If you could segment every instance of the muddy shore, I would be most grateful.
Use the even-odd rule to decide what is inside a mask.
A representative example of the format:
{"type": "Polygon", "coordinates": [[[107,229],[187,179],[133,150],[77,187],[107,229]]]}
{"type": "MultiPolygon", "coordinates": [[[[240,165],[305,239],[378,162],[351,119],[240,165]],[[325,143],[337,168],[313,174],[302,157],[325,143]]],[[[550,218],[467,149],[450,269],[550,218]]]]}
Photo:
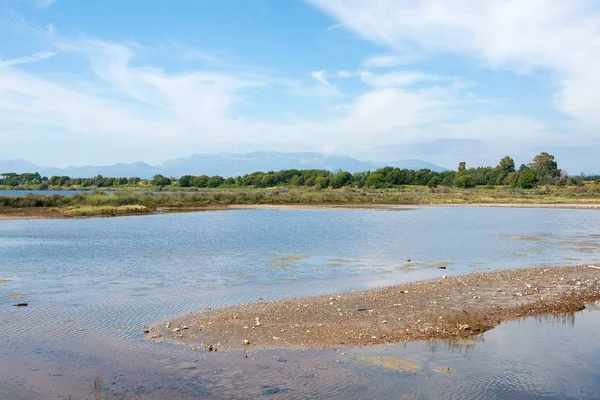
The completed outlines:
{"type": "Polygon", "coordinates": [[[157,342],[167,340],[177,344],[188,345],[195,351],[205,351],[298,348],[328,348],[340,346],[362,346],[420,340],[468,337],[492,329],[503,321],[551,313],[569,313],[583,310],[586,304],[600,300],[600,266],[587,266],[506,270],[449,277],[382,288],[323,296],[256,303],[217,309],[205,309],[165,321],[151,328],[143,328],[148,339],[157,342]]]}
{"type": "Polygon", "coordinates": [[[275,210],[299,209],[310,210],[343,209],[368,209],[391,210],[407,210],[422,207],[448,207],[452,208],[473,207],[506,208],[564,209],[579,209],[600,210],[600,204],[583,203],[579,204],[540,204],[518,203],[476,203],[454,204],[387,204],[355,203],[353,204],[253,204],[229,205],[210,205],[199,207],[191,207],[173,208],[165,207],[154,210],[150,209],[143,213],[130,213],[124,212],[113,215],[102,215],[74,216],[66,215],[57,207],[34,207],[22,208],[0,207],[0,220],[33,219],[91,218],[96,217],[127,216],[133,215],[190,212],[228,210],[266,209],[275,210]]]}

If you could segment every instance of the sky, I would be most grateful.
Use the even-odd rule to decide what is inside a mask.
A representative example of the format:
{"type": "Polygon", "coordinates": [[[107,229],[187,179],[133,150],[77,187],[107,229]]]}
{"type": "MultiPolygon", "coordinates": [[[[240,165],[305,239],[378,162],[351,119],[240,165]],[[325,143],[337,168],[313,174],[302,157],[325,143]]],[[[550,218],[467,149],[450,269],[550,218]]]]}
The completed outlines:
{"type": "Polygon", "coordinates": [[[46,167],[144,161],[152,164],[197,153],[266,151],[310,151],[355,157],[363,160],[384,161],[419,158],[453,169],[461,160],[470,165],[494,165],[508,153],[519,164],[529,162],[539,151],[554,153],[560,166],[570,173],[600,173],[600,51],[600,0],[369,0],[203,0],[155,1],[0,0],[0,159],[24,159],[46,167]]]}

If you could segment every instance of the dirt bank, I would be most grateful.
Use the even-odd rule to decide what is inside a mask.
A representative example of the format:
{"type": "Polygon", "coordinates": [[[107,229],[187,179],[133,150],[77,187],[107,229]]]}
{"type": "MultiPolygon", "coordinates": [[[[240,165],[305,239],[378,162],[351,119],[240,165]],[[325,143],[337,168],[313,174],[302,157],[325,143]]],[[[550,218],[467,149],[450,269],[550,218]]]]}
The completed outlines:
{"type": "Polygon", "coordinates": [[[580,266],[572,267],[524,269],[472,274],[369,290],[315,297],[257,303],[214,310],[208,309],[178,317],[150,329],[144,328],[147,337],[154,341],[167,340],[191,346],[195,350],[215,350],[265,348],[322,348],[340,346],[360,346],[426,339],[443,339],[468,336],[490,330],[503,321],[548,313],[562,313],[582,310],[586,304],[600,299],[600,267],[580,266]]]}
{"type": "Polygon", "coordinates": [[[226,205],[214,204],[198,207],[161,207],[155,210],[151,209],[133,212],[125,210],[114,212],[96,212],[92,210],[86,215],[72,215],[70,208],[60,207],[25,207],[21,208],[9,207],[0,207],[0,220],[29,219],[48,219],[82,217],[102,217],[165,213],[231,210],[262,209],[278,210],[295,209],[313,210],[352,209],[406,210],[413,209],[417,207],[476,207],[519,208],[560,209],[581,209],[600,210],[600,204],[587,203],[573,204],[544,204],[522,203],[491,203],[437,204],[403,204],[365,203],[343,203],[339,204],[239,204],[226,205]]]}

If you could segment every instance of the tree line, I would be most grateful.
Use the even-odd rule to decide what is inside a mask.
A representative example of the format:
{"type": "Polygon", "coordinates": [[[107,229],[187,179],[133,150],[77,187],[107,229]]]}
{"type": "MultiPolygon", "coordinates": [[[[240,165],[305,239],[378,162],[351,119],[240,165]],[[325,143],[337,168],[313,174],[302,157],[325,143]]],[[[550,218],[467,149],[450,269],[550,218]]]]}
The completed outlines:
{"type": "Polygon", "coordinates": [[[36,186],[40,189],[77,187],[86,188],[108,188],[129,185],[139,185],[163,188],[173,186],[189,188],[255,187],[262,188],[280,186],[330,188],[354,187],[363,188],[389,188],[414,185],[434,187],[441,186],[464,188],[472,188],[478,186],[509,186],[529,189],[541,185],[557,185],[561,186],[582,185],[586,177],[580,176],[569,176],[559,169],[554,156],[544,151],[534,157],[532,161],[517,168],[513,159],[508,156],[501,159],[496,167],[467,167],[466,162],[460,162],[456,170],[438,172],[427,169],[416,170],[385,167],[372,171],[352,173],[345,171],[334,171],[315,169],[300,170],[296,169],[253,173],[241,176],[225,178],[221,176],[194,175],[185,175],[178,178],[156,175],[150,180],[133,177],[109,177],[97,176],[93,178],[72,178],[65,176],[42,177],[39,173],[28,173],[24,174],[8,173],[0,174],[0,185],[13,187],[26,186],[36,186]]]}

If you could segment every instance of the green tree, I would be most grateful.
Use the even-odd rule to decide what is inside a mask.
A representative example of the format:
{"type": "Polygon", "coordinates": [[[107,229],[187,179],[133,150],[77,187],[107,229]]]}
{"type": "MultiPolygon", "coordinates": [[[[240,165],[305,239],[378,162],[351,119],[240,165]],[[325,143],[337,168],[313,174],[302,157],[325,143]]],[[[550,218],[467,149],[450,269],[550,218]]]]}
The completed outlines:
{"type": "Polygon", "coordinates": [[[535,187],[537,183],[537,177],[536,173],[532,170],[528,170],[523,172],[519,173],[518,182],[518,186],[525,189],[530,189],[535,187]]]}
{"type": "Polygon", "coordinates": [[[472,176],[468,175],[461,175],[457,177],[455,181],[455,185],[460,188],[472,188],[476,186],[476,183],[472,176]]]}
{"type": "Polygon", "coordinates": [[[385,185],[385,177],[382,173],[378,172],[374,172],[374,173],[369,174],[365,182],[365,186],[371,188],[383,188],[385,185]]]}
{"type": "Polygon", "coordinates": [[[432,188],[436,187],[442,183],[442,178],[439,176],[434,176],[428,181],[427,186],[431,188],[432,188]]]}
{"type": "Polygon", "coordinates": [[[152,181],[152,185],[163,188],[162,187],[171,185],[171,180],[168,178],[160,174],[158,174],[153,177],[152,181]]]}
{"type": "Polygon", "coordinates": [[[207,183],[207,187],[214,188],[221,186],[224,182],[225,180],[223,177],[219,176],[214,176],[210,177],[207,183]]]}
{"type": "Polygon", "coordinates": [[[204,188],[208,186],[209,177],[205,175],[200,175],[202,176],[195,177],[193,180],[193,186],[199,187],[200,188],[204,188]]]}
{"type": "Polygon", "coordinates": [[[189,175],[183,175],[178,181],[180,186],[183,187],[190,187],[193,185],[194,177],[195,176],[189,175]]]}
{"type": "Polygon", "coordinates": [[[515,172],[515,165],[514,161],[511,157],[507,156],[505,156],[505,157],[501,159],[497,168],[499,170],[506,173],[506,174],[510,173],[515,172]]]}
{"type": "Polygon", "coordinates": [[[352,181],[353,177],[354,176],[350,173],[345,171],[340,171],[334,175],[330,183],[333,188],[340,188],[344,186],[346,186],[352,181]]]}
{"type": "Polygon", "coordinates": [[[462,161],[463,162],[459,162],[458,171],[460,173],[466,171],[466,162],[462,161]]]}
{"type": "Polygon", "coordinates": [[[545,175],[558,176],[560,175],[560,171],[557,163],[554,156],[546,152],[543,152],[536,156],[535,156],[533,160],[529,165],[530,168],[539,172],[545,175]]]}
{"type": "Polygon", "coordinates": [[[328,187],[329,185],[329,178],[324,176],[319,176],[314,179],[314,183],[317,188],[324,189],[328,187]]]}

